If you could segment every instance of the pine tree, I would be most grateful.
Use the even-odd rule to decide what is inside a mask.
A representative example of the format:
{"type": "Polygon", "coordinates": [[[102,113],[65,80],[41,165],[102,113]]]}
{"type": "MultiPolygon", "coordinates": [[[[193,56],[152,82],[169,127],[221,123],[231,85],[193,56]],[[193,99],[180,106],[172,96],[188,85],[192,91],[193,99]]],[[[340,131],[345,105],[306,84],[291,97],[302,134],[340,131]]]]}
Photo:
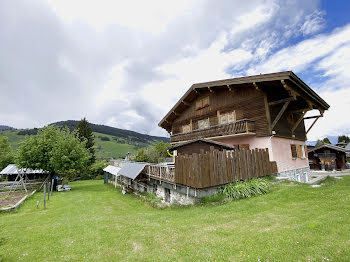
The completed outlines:
{"type": "Polygon", "coordinates": [[[77,132],[78,136],[80,139],[82,141],[86,139],[86,147],[90,153],[91,157],[90,162],[90,164],[94,163],[96,159],[95,157],[94,138],[93,133],[92,135],[92,130],[89,123],[86,119],[87,118],[84,118],[80,121],[79,121],[76,127],[77,132]]]}

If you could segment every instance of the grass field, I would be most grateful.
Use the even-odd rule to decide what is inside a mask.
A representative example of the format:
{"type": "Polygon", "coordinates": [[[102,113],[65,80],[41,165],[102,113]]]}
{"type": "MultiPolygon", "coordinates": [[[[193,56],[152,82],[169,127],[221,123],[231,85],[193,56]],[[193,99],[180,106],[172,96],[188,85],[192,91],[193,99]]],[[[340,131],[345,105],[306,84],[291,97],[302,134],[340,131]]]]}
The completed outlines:
{"type": "Polygon", "coordinates": [[[173,260],[178,261],[349,261],[350,255],[350,175],[334,184],[330,183],[320,188],[312,188],[306,185],[290,184],[275,185],[272,192],[258,197],[230,202],[225,204],[163,209],[153,208],[146,202],[133,195],[123,195],[111,185],[104,185],[102,181],[84,181],[71,183],[72,191],[55,193],[48,203],[47,209],[43,211],[42,204],[37,210],[36,201],[41,201],[42,196],[39,192],[28,200],[16,211],[12,213],[0,214],[0,261],[155,261],[173,260]]]}

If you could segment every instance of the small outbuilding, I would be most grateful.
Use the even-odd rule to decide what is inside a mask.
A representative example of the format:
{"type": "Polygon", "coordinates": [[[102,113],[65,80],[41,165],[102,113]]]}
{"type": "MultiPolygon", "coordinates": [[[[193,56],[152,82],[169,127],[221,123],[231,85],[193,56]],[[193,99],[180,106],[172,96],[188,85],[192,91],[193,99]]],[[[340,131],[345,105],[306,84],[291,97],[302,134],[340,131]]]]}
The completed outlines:
{"type": "Polygon", "coordinates": [[[176,144],[170,147],[169,150],[173,151],[173,149],[176,153],[176,155],[185,154],[189,154],[198,153],[198,155],[202,149],[205,152],[211,151],[211,148],[221,151],[224,150],[233,150],[236,148],[233,146],[228,144],[222,143],[216,141],[204,139],[195,139],[193,140],[176,144]]]}
{"type": "Polygon", "coordinates": [[[342,170],[346,168],[346,152],[345,148],[329,144],[325,144],[320,146],[315,147],[308,152],[308,156],[310,167],[310,169],[315,170],[331,171],[336,170],[342,170]]]}

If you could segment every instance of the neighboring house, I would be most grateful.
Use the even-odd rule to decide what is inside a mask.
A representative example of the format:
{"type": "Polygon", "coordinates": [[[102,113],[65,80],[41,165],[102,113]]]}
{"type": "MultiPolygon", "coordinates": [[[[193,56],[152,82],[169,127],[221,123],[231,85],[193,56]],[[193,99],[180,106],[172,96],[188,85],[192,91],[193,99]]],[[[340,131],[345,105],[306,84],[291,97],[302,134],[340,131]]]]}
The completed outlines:
{"type": "Polygon", "coordinates": [[[315,170],[331,171],[336,170],[342,170],[346,168],[346,153],[345,148],[328,144],[322,145],[309,150],[308,155],[310,165],[310,169],[315,170]]]}
{"type": "Polygon", "coordinates": [[[329,105],[298,77],[291,71],[276,73],[264,74],[195,84],[185,93],[160,122],[159,126],[170,132],[170,141],[173,146],[199,139],[204,139],[230,145],[236,148],[243,147],[248,149],[263,148],[268,148],[270,160],[277,162],[278,171],[281,175],[296,179],[302,176],[304,181],[308,179],[309,167],[305,142],[307,134],[319,117],[323,116],[324,111],[328,109],[329,105]],[[306,112],[315,109],[319,111],[319,115],[305,117],[306,112]],[[304,119],[314,119],[309,129],[305,131],[304,119]]]}
{"type": "Polygon", "coordinates": [[[350,160],[350,144],[349,142],[345,148],[347,159],[348,160],[350,160]]]}

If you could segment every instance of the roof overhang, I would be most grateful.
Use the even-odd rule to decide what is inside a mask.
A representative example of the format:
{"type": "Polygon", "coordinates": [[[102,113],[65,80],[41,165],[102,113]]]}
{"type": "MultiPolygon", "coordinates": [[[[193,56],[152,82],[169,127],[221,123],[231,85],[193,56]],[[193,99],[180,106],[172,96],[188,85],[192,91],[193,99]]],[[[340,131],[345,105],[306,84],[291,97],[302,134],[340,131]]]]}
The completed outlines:
{"type": "Polygon", "coordinates": [[[281,82],[282,80],[291,83],[291,88],[308,99],[318,106],[316,108],[322,111],[329,109],[329,105],[315,92],[305,83],[296,75],[291,71],[286,71],[282,72],[267,74],[263,74],[245,77],[234,78],[222,80],[193,84],[189,89],[179,100],[165,116],[159,123],[158,125],[163,128],[170,132],[171,123],[176,117],[180,113],[185,110],[183,105],[187,105],[194,99],[198,96],[198,91],[203,89],[211,90],[220,87],[226,86],[229,88],[233,87],[237,85],[251,84],[253,86],[259,86],[258,83],[276,81],[281,82]]]}
{"type": "Polygon", "coordinates": [[[327,148],[342,152],[346,153],[344,152],[346,152],[345,148],[340,147],[333,145],[328,144],[324,144],[313,148],[309,150],[308,149],[308,153],[313,152],[319,149],[323,148],[327,148]]]}
{"type": "Polygon", "coordinates": [[[229,150],[233,150],[234,148],[233,146],[223,143],[218,142],[216,141],[205,139],[195,139],[193,140],[192,140],[176,144],[170,147],[169,150],[174,150],[179,148],[180,147],[191,144],[198,142],[201,142],[213,145],[215,145],[223,147],[225,149],[229,150]]]}

